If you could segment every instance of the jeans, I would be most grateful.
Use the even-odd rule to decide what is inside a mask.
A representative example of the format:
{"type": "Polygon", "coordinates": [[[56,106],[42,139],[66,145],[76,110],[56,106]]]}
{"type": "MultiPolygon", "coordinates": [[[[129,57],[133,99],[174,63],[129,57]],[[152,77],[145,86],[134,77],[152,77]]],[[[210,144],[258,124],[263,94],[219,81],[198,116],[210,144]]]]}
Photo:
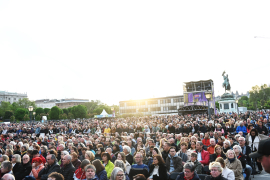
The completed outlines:
{"type": "Polygon", "coordinates": [[[246,176],[245,180],[250,180],[250,178],[252,171],[252,167],[250,165],[246,164],[246,169],[245,167],[246,172],[246,176]]]}

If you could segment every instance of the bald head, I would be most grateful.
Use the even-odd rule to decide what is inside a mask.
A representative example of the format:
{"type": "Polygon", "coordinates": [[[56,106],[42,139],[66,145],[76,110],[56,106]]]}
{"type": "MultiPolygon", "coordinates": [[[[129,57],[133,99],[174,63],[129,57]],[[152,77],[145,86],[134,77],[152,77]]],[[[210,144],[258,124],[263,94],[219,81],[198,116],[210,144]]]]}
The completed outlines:
{"type": "Polygon", "coordinates": [[[0,179],[5,180],[15,180],[15,177],[11,174],[6,174],[0,179]]]}
{"type": "Polygon", "coordinates": [[[25,154],[22,159],[23,160],[23,164],[27,164],[30,160],[30,159],[29,155],[25,154]]]}

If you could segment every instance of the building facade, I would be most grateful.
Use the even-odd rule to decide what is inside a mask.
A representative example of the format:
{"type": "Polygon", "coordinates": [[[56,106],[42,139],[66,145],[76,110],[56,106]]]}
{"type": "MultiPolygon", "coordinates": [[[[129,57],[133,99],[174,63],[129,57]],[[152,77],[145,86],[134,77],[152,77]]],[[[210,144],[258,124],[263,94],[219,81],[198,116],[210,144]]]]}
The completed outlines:
{"type": "Polygon", "coordinates": [[[16,93],[12,92],[0,91],[0,104],[2,101],[9,102],[11,103],[9,104],[15,103],[13,102],[18,102],[20,99],[27,98],[27,93],[16,93]]]}
{"type": "Polygon", "coordinates": [[[51,109],[52,107],[56,106],[56,102],[60,102],[60,100],[52,99],[53,100],[47,99],[39,99],[41,100],[36,100],[35,103],[37,107],[43,108],[47,108],[51,109]]]}
{"type": "Polygon", "coordinates": [[[120,115],[125,114],[131,114],[142,113],[145,115],[164,114],[171,114],[176,113],[177,115],[179,107],[184,105],[184,97],[181,95],[177,96],[170,96],[166,97],[154,98],[138,100],[120,101],[119,104],[119,113],[120,115]]]}
{"type": "Polygon", "coordinates": [[[59,99],[61,100],[54,99],[50,99],[52,100],[46,99],[36,100],[35,102],[37,106],[37,107],[46,108],[50,108],[50,109],[55,106],[56,106],[62,109],[71,107],[81,104],[83,104],[90,101],[87,99],[76,99],[72,98],[70,99],[59,99]]]}

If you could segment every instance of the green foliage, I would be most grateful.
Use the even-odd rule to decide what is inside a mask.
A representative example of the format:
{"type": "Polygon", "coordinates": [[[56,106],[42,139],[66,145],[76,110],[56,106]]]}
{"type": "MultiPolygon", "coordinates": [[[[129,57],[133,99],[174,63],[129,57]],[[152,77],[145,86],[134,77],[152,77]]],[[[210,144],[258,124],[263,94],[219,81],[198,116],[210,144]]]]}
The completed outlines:
{"type": "Polygon", "coordinates": [[[87,108],[87,112],[90,113],[92,113],[94,110],[98,108],[98,106],[102,103],[98,100],[94,101],[95,100],[90,100],[92,101],[82,104],[87,108]]]}
{"type": "Polygon", "coordinates": [[[25,122],[26,121],[29,121],[30,119],[28,114],[25,114],[23,118],[25,122]]]}
{"type": "Polygon", "coordinates": [[[38,113],[38,115],[36,115],[35,119],[38,121],[42,120],[41,119],[41,117],[38,113]]]}
{"type": "Polygon", "coordinates": [[[22,108],[18,108],[15,113],[15,118],[18,120],[22,121],[24,118],[25,114],[29,113],[28,112],[27,110],[22,108]]]}
{"type": "Polygon", "coordinates": [[[11,110],[10,103],[8,102],[3,101],[1,102],[0,111],[0,116],[4,117],[2,116],[4,116],[6,111],[9,110],[11,110]]]}
{"type": "Polygon", "coordinates": [[[15,122],[15,116],[11,116],[10,119],[11,122],[15,122]]]}
{"type": "Polygon", "coordinates": [[[13,102],[11,106],[10,104],[10,107],[14,114],[19,107],[18,103],[14,102],[14,104],[13,102]]]}
{"type": "Polygon", "coordinates": [[[65,108],[61,110],[63,110],[63,114],[64,112],[67,116],[69,112],[68,109],[65,108]]]}
{"type": "Polygon", "coordinates": [[[62,111],[62,110],[56,106],[55,106],[53,107],[52,107],[49,114],[49,118],[53,120],[58,120],[59,119],[59,115],[63,113],[61,113],[62,111]]]}
{"type": "Polygon", "coordinates": [[[219,111],[219,104],[216,100],[215,105],[216,107],[219,111]]]}
{"type": "Polygon", "coordinates": [[[38,108],[37,107],[34,101],[31,101],[27,98],[22,98],[24,99],[20,99],[18,102],[18,106],[21,108],[28,109],[29,106],[33,106],[34,109],[38,108]]]}
{"type": "Polygon", "coordinates": [[[39,114],[44,113],[44,109],[39,107],[40,108],[36,108],[35,111],[37,115],[41,115],[39,114]]]}
{"type": "Polygon", "coordinates": [[[74,115],[71,113],[68,114],[68,119],[74,119],[74,115]]]}
{"type": "Polygon", "coordinates": [[[44,113],[47,114],[49,113],[50,109],[48,108],[44,108],[44,113]]]}
{"type": "Polygon", "coordinates": [[[74,118],[85,118],[87,113],[87,108],[86,107],[82,105],[80,105],[72,107],[71,113],[73,114],[74,118]]]}
{"type": "Polygon", "coordinates": [[[12,110],[9,110],[5,111],[4,119],[10,119],[11,116],[13,116],[13,114],[12,110]]]}

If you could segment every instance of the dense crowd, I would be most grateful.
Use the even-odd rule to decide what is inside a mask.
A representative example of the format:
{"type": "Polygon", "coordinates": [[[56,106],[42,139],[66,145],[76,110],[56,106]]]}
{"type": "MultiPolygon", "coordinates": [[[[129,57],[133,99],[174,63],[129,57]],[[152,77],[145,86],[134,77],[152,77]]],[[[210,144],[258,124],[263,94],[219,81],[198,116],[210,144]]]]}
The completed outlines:
{"type": "Polygon", "coordinates": [[[143,117],[100,119],[74,120],[66,121],[49,121],[43,122],[2,124],[0,128],[1,139],[0,148],[1,178],[5,180],[86,180],[108,180],[158,180],[173,179],[182,180],[203,178],[208,179],[250,180],[251,175],[260,173],[263,169],[259,159],[249,157],[250,153],[258,151],[259,142],[269,138],[269,112],[248,112],[241,114],[220,114],[212,115],[210,120],[206,114],[181,116],[175,115],[167,115],[143,117]]]}

